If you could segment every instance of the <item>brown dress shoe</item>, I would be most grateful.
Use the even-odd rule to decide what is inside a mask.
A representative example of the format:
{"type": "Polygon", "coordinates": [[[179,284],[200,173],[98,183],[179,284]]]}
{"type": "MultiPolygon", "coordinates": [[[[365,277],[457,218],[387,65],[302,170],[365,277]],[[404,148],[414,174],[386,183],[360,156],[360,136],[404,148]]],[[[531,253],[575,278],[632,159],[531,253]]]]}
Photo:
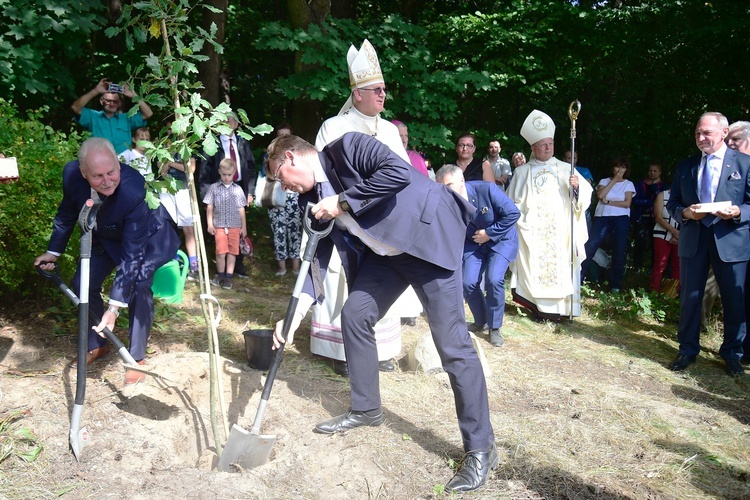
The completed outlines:
{"type": "MultiPolygon", "coordinates": [[[[142,372],[134,370],[127,369],[125,373],[125,377],[124,382],[125,385],[130,385],[146,381],[146,374],[142,372]]],[[[138,365],[145,365],[145,360],[136,361],[138,365]]]]}
{"type": "MultiPolygon", "coordinates": [[[[108,355],[110,351],[110,346],[108,343],[107,345],[88,351],[86,358],[87,366],[91,365],[94,361],[100,358],[104,357],[108,355]]],[[[71,363],[71,367],[76,368],[77,366],[77,360],[78,359],[74,358],[71,363]]]]}

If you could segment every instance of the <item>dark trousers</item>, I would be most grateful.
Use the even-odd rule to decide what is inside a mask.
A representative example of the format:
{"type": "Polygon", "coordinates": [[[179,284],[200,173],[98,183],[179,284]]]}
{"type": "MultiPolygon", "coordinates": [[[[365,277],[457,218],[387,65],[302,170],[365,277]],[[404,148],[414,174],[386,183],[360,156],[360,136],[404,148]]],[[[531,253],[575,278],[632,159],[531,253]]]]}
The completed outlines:
{"type": "Polygon", "coordinates": [[[653,209],[649,208],[640,218],[639,220],[633,223],[632,239],[633,243],[633,268],[636,270],[647,269],[653,256],[653,240],[652,236],[655,220],[650,212],[653,209]]]}
{"type": "Polygon", "coordinates": [[[607,216],[595,217],[592,230],[589,235],[589,238],[585,245],[586,255],[587,259],[583,264],[583,275],[585,276],[592,259],[607,235],[610,234],[613,239],[612,264],[610,276],[610,284],[611,288],[618,289],[622,289],[622,282],[625,270],[625,265],[630,223],[627,215],[621,216],[607,216]]]}
{"type": "MultiPolygon", "coordinates": [[[[154,302],[152,288],[153,279],[155,271],[174,257],[176,252],[179,241],[174,233],[174,237],[166,238],[162,248],[155,249],[149,244],[149,259],[145,260],[141,267],[128,304],[129,326],[129,352],[137,362],[145,358],[147,342],[153,322],[154,314],[154,302]]],[[[115,263],[101,246],[94,244],[90,264],[89,295],[89,309],[101,318],[104,311],[104,306],[101,294],[102,290],[102,284],[119,263],[115,263]]],[[[107,339],[102,337],[91,329],[97,325],[90,322],[88,341],[88,350],[90,350],[107,345],[107,339]]],[[[73,278],[73,288],[76,294],[80,296],[80,264],[73,278]]]]}
{"type": "Polygon", "coordinates": [[[463,293],[467,303],[477,325],[487,325],[491,329],[499,329],[502,325],[505,307],[505,295],[504,278],[509,265],[509,261],[505,257],[494,251],[488,245],[482,245],[474,252],[463,258],[463,293]],[[481,285],[484,275],[484,291],[481,285]]]}
{"type": "Polygon", "coordinates": [[[680,257],[680,279],[681,283],[680,300],[680,318],[678,330],[679,353],[688,357],[696,356],[700,351],[699,335],[701,322],[700,318],[702,303],[709,267],[713,269],[720,291],[724,313],[724,339],[719,352],[720,356],[726,360],[739,360],[742,355],[742,345],[746,335],[745,310],[745,282],[747,270],[747,262],[723,262],[719,256],[712,228],[700,224],[701,233],[695,255],[689,258],[680,257]]]}
{"type": "Polygon", "coordinates": [[[390,257],[378,256],[368,250],[360,266],[354,282],[350,284],[350,293],[342,311],[342,328],[345,351],[350,370],[351,408],[355,411],[373,410],[381,407],[377,348],[373,327],[408,286],[412,285],[424,307],[434,341],[453,390],[458,420],[465,451],[488,450],[495,440],[490,421],[487,390],[482,367],[467,330],[462,290],[462,273],[460,268],[450,271],[406,254],[390,257]]]}

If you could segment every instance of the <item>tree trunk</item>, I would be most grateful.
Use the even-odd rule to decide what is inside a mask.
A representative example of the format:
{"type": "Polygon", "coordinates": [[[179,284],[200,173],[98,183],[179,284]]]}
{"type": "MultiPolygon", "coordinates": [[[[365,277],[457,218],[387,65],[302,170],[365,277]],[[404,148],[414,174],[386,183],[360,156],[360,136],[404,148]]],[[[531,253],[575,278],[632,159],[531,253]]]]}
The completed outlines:
{"type": "MultiPolygon", "coordinates": [[[[222,59],[211,44],[205,44],[205,54],[209,59],[199,65],[199,75],[204,87],[203,96],[212,106],[216,106],[223,101],[230,102],[229,89],[226,76],[222,70],[222,59]],[[227,93],[222,93],[223,88],[227,93]]],[[[207,0],[207,4],[221,10],[220,14],[206,10],[201,22],[201,27],[210,33],[212,23],[216,23],[217,31],[214,39],[220,46],[224,44],[226,21],[226,12],[229,0],[207,0]]]]}
{"type": "MultiPolygon", "coordinates": [[[[290,118],[296,134],[313,143],[323,119],[322,114],[322,104],[318,101],[314,101],[307,98],[302,98],[295,101],[292,106],[290,118]]],[[[328,17],[331,7],[331,0],[294,0],[288,0],[288,6],[291,24],[294,29],[305,29],[311,24],[320,24],[328,17]]],[[[301,57],[299,51],[295,57],[295,72],[298,73],[310,68],[301,62],[301,57]]]]}

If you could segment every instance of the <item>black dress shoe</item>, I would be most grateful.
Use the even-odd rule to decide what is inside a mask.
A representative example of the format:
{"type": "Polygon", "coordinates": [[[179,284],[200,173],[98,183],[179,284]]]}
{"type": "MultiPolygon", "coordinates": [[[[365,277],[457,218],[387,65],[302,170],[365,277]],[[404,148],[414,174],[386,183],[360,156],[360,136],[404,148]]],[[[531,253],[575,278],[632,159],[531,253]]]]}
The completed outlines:
{"type": "Polygon", "coordinates": [[[738,360],[725,360],[727,373],[731,376],[740,376],[744,375],[745,371],[740,361],[738,360]]]}
{"type": "Polygon", "coordinates": [[[446,491],[464,492],[476,490],[485,484],[491,470],[497,467],[499,463],[499,458],[494,443],[488,452],[471,452],[466,455],[460,467],[454,476],[445,487],[446,491]]]}
{"type": "Polygon", "coordinates": [[[682,371],[686,369],[691,364],[695,363],[696,359],[694,356],[690,357],[686,356],[679,354],[669,366],[668,368],[673,371],[682,371]]]}
{"type": "Polygon", "coordinates": [[[395,370],[395,366],[392,362],[391,360],[386,360],[384,361],[379,361],[378,365],[379,367],[379,371],[384,372],[392,372],[395,370]]]}
{"type": "Polygon", "coordinates": [[[416,318],[414,317],[402,317],[401,320],[401,324],[407,326],[416,326],[416,318]]]}
{"type": "Polygon", "coordinates": [[[485,327],[485,325],[479,325],[476,323],[472,323],[468,325],[467,326],[468,331],[474,333],[478,333],[483,331],[485,327]]]}
{"type": "Polygon", "coordinates": [[[368,416],[365,412],[355,411],[350,411],[344,414],[320,423],[316,425],[314,432],[322,434],[331,434],[339,432],[345,432],[352,429],[363,426],[378,426],[382,424],[383,420],[383,416],[382,411],[373,416],[368,416]]]}
{"type": "Polygon", "coordinates": [[[349,377],[349,371],[347,362],[345,361],[334,360],[333,365],[333,369],[335,373],[343,377],[349,377]]]}

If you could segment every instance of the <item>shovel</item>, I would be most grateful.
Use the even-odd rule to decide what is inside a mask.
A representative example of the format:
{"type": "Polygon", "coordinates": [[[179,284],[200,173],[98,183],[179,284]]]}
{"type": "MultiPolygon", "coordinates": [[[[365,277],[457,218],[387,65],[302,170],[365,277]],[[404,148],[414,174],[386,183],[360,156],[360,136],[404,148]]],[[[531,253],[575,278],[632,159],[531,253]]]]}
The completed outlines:
{"type": "MultiPolygon", "coordinates": [[[[46,271],[37,265],[37,272],[42,276],[50,280],[72,301],[75,306],[80,306],[80,300],[75,294],[64,282],[60,276],[59,271],[56,265],[54,271],[46,271]]],[[[137,368],[143,365],[138,365],[134,359],[130,354],[128,350],[120,340],[109,328],[105,327],[103,332],[107,338],[116,348],[123,361],[128,365],[128,368],[138,369],[138,371],[145,371],[137,368]]],[[[92,324],[98,324],[102,321],[94,312],[88,309],[88,318],[92,324]]]]}
{"type": "MultiPolygon", "coordinates": [[[[253,468],[266,463],[276,439],[276,435],[261,435],[260,430],[276,374],[280,365],[285,344],[283,342],[274,355],[263,390],[258,410],[250,433],[235,423],[232,427],[227,442],[220,457],[218,465],[219,471],[230,472],[232,464],[237,464],[243,468],[253,468]]],[[[307,203],[304,219],[304,229],[309,238],[302,259],[300,269],[287,310],[283,325],[282,336],[286,341],[302,289],[319,241],[327,236],[332,230],[334,221],[329,221],[326,227],[320,231],[314,230],[311,225],[310,210],[314,203],[307,203]]]]}
{"type": "Polygon", "coordinates": [[[89,309],[88,305],[89,291],[90,262],[92,242],[92,232],[96,225],[96,216],[101,203],[88,199],[79,213],[78,224],[81,230],[80,247],[80,293],[81,297],[78,304],[79,324],[79,333],[77,355],[77,378],[75,399],[71,415],[69,438],[70,447],[76,459],[80,462],[80,453],[89,440],[89,435],[86,429],[80,427],[81,418],[85,396],[87,368],[86,358],[89,321],[88,322],[89,309]]]}
{"type": "MultiPolygon", "coordinates": [[[[103,332],[107,338],[115,347],[119,355],[122,359],[123,365],[126,369],[140,372],[171,383],[175,382],[164,376],[152,371],[146,366],[138,364],[129,352],[127,348],[113,332],[105,326],[103,332]]],[[[53,281],[63,293],[72,301],[74,305],[79,306],[80,300],[75,294],[64,282],[60,276],[59,271],[56,265],[54,271],[46,271],[37,265],[37,272],[42,276],[53,281]]],[[[101,322],[101,318],[95,313],[89,309],[88,316],[91,324],[97,325],[101,322]]]]}

